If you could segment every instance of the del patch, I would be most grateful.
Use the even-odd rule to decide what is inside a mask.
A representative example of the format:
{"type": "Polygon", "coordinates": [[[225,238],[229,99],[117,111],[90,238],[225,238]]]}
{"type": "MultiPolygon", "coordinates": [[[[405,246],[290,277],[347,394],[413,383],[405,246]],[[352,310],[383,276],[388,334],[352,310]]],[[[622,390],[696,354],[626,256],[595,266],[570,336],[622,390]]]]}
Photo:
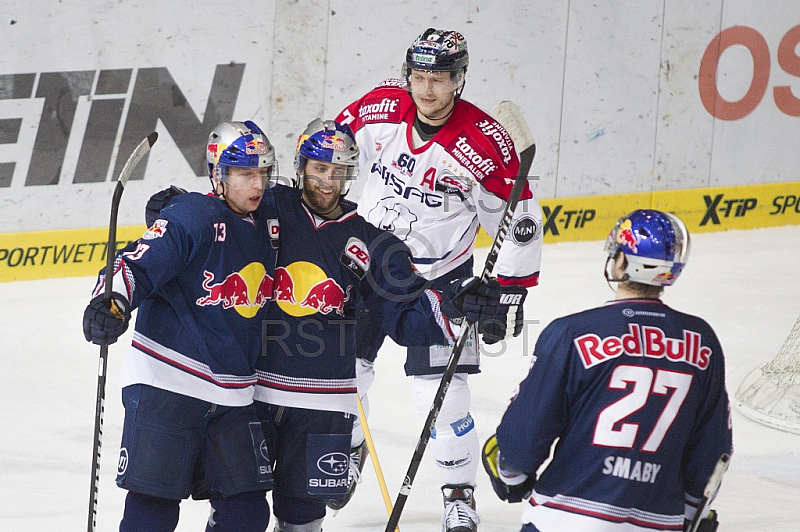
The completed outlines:
{"type": "Polygon", "coordinates": [[[348,241],[341,258],[341,262],[360,279],[363,279],[369,269],[370,257],[367,247],[362,241],[352,236],[348,241]]]}

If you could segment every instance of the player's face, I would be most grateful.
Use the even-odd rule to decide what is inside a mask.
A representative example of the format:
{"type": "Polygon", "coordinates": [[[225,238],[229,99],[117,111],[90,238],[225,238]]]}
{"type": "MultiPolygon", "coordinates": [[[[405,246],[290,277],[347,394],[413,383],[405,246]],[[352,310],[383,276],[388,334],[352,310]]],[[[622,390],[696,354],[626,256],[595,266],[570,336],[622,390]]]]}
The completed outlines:
{"type": "Polygon", "coordinates": [[[239,216],[244,216],[257,209],[263,195],[268,179],[269,168],[259,168],[227,167],[221,185],[225,199],[229,207],[239,216]]]}
{"type": "Polygon", "coordinates": [[[306,202],[317,214],[324,215],[333,213],[338,206],[341,192],[345,184],[348,171],[348,166],[310,159],[306,161],[303,180],[303,196],[306,202]]]}
{"type": "Polygon", "coordinates": [[[409,90],[419,112],[426,118],[433,120],[446,118],[454,105],[455,93],[458,87],[452,78],[450,72],[436,72],[417,70],[412,70],[409,76],[409,90]]]}

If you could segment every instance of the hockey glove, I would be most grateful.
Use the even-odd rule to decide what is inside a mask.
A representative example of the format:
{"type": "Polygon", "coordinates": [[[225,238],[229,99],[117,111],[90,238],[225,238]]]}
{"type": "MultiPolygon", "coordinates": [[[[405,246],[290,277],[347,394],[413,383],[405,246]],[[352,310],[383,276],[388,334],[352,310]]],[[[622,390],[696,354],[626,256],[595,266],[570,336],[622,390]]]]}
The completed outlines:
{"type": "Polygon", "coordinates": [[[533,488],[536,481],[535,475],[529,476],[523,473],[512,473],[503,470],[499,463],[500,458],[496,435],[492,435],[484,444],[482,452],[482,461],[484,468],[489,476],[494,491],[501,500],[516,503],[528,498],[533,488]]]}
{"type": "Polygon", "coordinates": [[[159,218],[160,212],[170,201],[170,200],[176,196],[186,193],[188,191],[176,186],[172,185],[168,188],[160,191],[151,196],[146,205],[145,212],[145,219],[148,228],[153,226],[154,222],[159,218]]]}
{"type": "Polygon", "coordinates": [[[515,337],[521,334],[524,323],[524,317],[523,308],[527,290],[525,287],[517,285],[508,285],[502,287],[502,293],[497,313],[494,318],[481,324],[481,329],[483,341],[487,344],[493,344],[505,338],[510,327],[513,332],[513,336],[515,337]]]}
{"type": "MultiPolygon", "coordinates": [[[[719,522],[717,512],[714,510],[710,510],[708,516],[701,519],[697,527],[696,532],[714,532],[717,530],[719,522]]],[[[685,520],[684,525],[684,531],[690,531],[691,529],[692,522],[688,520],[685,520]]]]}
{"type": "Polygon", "coordinates": [[[441,310],[448,319],[456,321],[460,318],[466,318],[469,322],[478,323],[494,319],[498,315],[500,304],[501,288],[497,280],[492,280],[487,283],[482,283],[479,277],[469,277],[454,279],[442,292],[441,310]]]}
{"type": "Polygon", "coordinates": [[[113,292],[110,306],[104,299],[104,295],[100,294],[92,299],[85,309],[83,317],[83,330],[86,340],[100,346],[113,344],[127,329],[131,316],[127,299],[119,293],[113,292]]]}

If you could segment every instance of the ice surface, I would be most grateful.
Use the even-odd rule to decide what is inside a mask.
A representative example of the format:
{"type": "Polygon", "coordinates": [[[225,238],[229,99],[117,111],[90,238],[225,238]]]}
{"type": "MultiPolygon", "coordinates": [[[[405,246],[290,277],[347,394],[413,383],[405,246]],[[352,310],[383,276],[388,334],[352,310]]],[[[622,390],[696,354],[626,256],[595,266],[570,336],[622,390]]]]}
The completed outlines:
{"type": "MultiPolygon", "coordinates": [[[[83,530],[87,522],[95,399],[99,348],[84,342],[79,321],[94,279],[86,277],[0,284],[0,526],[1,531],[83,530]]],[[[687,268],[675,286],[667,289],[664,302],[678,309],[704,317],[715,328],[726,352],[728,389],[731,396],[746,373],[774,357],[800,312],[800,225],[779,228],[695,234],[687,268]]],[[[555,317],[600,304],[612,296],[602,276],[602,242],[546,244],[540,286],[531,290],[526,305],[526,319],[540,321],[527,327],[527,337],[509,341],[504,352],[483,358],[483,372],[471,379],[472,411],[481,440],[493,432],[510,394],[526,372],[534,342],[542,327],[555,317]]],[[[720,513],[721,531],[798,531],[800,520],[800,437],[765,427],[734,412],[734,456],[715,506],[720,513]]],[[[382,350],[377,363],[377,377],[370,396],[372,414],[369,420],[391,497],[394,501],[423,424],[413,408],[410,381],[403,374],[404,351],[389,342],[382,350]]],[[[97,529],[103,532],[117,529],[126,493],[113,484],[123,415],[117,376],[131,332],[110,348],[97,529]]],[[[384,530],[386,513],[373,469],[368,463],[354,499],[337,516],[325,520],[324,531],[384,530]]],[[[442,507],[438,478],[427,453],[400,521],[400,529],[408,532],[438,530],[442,507]]],[[[518,530],[521,507],[496,500],[481,468],[476,496],[484,532],[518,530]]],[[[209,508],[206,502],[184,501],[178,531],[203,531],[209,508]]]]}

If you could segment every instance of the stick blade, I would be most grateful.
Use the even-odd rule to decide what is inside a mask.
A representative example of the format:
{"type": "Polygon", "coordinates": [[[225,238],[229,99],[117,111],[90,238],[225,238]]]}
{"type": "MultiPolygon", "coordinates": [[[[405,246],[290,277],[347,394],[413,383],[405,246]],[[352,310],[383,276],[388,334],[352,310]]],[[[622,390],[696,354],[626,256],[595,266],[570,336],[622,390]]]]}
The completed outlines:
{"type": "Polygon", "coordinates": [[[118,177],[118,183],[123,187],[125,187],[133,170],[141,159],[147,154],[158,138],[158,133],[153,131],[139,143],[129,157],[122,169],[118,177]]]}
{"type": "Polygon", "coordinates": [[[513,141],[518,152],[520,161],[520,175],[527,176],[536,152],[536,144],[532,133],[521,111],[517,105],[510,101],[501,101],[492,110],[491,115],[507,130],[513,141]]]}
{"type": "Polygon", "coordinates": [[[522,113],[518,106],[510,101],[500,101],[493,109],[491,114],[509,133],[518,151],[521,152],[535,144],[534,138],[522,113]]]}

